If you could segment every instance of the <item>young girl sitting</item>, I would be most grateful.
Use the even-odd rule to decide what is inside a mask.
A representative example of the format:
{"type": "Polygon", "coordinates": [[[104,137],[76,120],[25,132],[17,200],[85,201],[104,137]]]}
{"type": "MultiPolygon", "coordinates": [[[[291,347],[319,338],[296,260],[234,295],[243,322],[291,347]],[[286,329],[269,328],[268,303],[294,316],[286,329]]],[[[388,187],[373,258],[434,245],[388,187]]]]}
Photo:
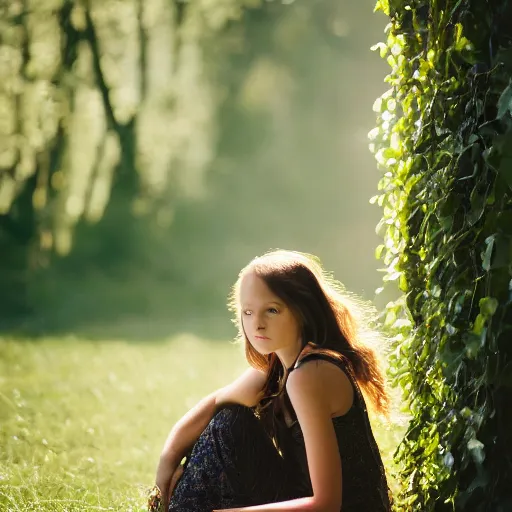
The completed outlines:
{"type": "Polygon", "coordinates": [[[339,284],[328,276],[315,258],[301,253],[286,251],[274,251],[254,259],[240,273],[232,292],[231,305],[250,367],[234,382],[204,398],[179,421],[171,431],[162,451],[156,475],[156,499],[152,499],[152,507],[175,512],[249,511],[386,512],[391,508],[384,468],[369,422],[365,397],[376,412],[387,414],[389,401],[384,377],[373,350],[364,342],[354,308],[339,284]],[[179,464],[186,455],[185,465],[179,464]]]}

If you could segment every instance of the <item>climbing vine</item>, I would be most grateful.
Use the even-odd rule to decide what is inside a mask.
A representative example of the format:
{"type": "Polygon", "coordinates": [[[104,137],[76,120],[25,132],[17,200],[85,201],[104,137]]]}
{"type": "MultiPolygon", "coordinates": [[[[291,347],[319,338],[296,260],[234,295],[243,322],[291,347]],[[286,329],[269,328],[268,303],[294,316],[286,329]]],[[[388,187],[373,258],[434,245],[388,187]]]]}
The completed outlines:
{"type": "Polygon", "coordinates": [[[396,283],[402,293],[400,298],[386,306],[385,321],[393,334],[394,349],[390,371],[396,385],[400,385],[412,418],[407,431],[395,454],[402,489],[396,499],[396,510],[444,510],[499,511],[512,510],[512,415],[511,408],[512,366],[512,28],[512,4],[505,0],[492,2],[461,0],[378,0],[376,7],[391,18],[386,30],[387,40],[374,46],[392,69],[386,79],[391,88],[374,103],[378,124],[370,133],[370,148],[383,172],[379,185],[379,194],[372,199],[384,212],[377,229],[384,239],[375,254],[386,266],[385,283],[396,283]]]}

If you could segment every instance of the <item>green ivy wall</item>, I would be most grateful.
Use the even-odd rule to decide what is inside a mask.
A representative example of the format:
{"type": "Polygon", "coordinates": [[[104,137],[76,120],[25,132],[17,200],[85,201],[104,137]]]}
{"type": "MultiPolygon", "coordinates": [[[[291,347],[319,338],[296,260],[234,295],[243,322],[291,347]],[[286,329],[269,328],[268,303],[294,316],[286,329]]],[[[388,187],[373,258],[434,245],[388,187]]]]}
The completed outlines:
{"type": "Polygon", "coordinates": [[[375,8],[389,14],[390,22],[386,29],[387,40],[374,46],[392,69],[386,79],[391,89],[374,103],[378,125],[370,132],[371,148],[383,173],[374,201],[384,210],[378,229],[384,240],[376,252],[386,268],[384,282],[397,284],[403,293],[400,299],[386,306],[386,322],[394,337],[395,350],[391,363],[392,377],[402,389],[413,420],[396,454],[402,489],[396,500],[396,510],[440,511],[451,510],[504,512],[512,510],[512,109],[512,4],[507,1],[423,1],[380,0],[375,8]]]}

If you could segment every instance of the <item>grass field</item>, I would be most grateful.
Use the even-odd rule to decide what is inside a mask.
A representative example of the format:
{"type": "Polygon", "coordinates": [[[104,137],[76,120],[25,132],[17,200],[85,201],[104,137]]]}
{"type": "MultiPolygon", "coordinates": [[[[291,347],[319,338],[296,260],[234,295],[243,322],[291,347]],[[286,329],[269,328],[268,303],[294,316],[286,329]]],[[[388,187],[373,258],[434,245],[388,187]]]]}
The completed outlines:
{"type": "MultiPolygon", "coordinates": [[[[117,341],[90,341],[72,338],[30,340],[0,338],[0,511],[98,511],[105,510],[138,512],[144,510],[146,489],[152,485],[158,455],[169,430],[177,419],[203,396],[239,375],[245,364],[241,347],[228,343],[211,342],[184,335],[159,343],[132,343],[117,341]]],[[[385,460],[388,465],[399,435],[399,429],[375,424],[376,436],[385,460]]]]}

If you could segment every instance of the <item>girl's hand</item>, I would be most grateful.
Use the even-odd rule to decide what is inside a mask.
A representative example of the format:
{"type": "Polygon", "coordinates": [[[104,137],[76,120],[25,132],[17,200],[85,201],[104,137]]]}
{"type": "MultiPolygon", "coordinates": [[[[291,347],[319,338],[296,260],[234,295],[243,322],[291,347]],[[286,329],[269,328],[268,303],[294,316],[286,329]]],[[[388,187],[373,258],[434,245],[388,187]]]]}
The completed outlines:
{"type": "MultiPolygon", "coordinates": [[[[157,482],[155,486],[150,491],[148,499],[148,512],[167,512],[172,494],[184,470],[184,466],[180,464],[174,471],[170,469],[163,481],[157,482]],[[167,480],[170,484],[166,484],[167,480]]],[[[163,477],[160,471],[159,478],[163,477]]]]}

